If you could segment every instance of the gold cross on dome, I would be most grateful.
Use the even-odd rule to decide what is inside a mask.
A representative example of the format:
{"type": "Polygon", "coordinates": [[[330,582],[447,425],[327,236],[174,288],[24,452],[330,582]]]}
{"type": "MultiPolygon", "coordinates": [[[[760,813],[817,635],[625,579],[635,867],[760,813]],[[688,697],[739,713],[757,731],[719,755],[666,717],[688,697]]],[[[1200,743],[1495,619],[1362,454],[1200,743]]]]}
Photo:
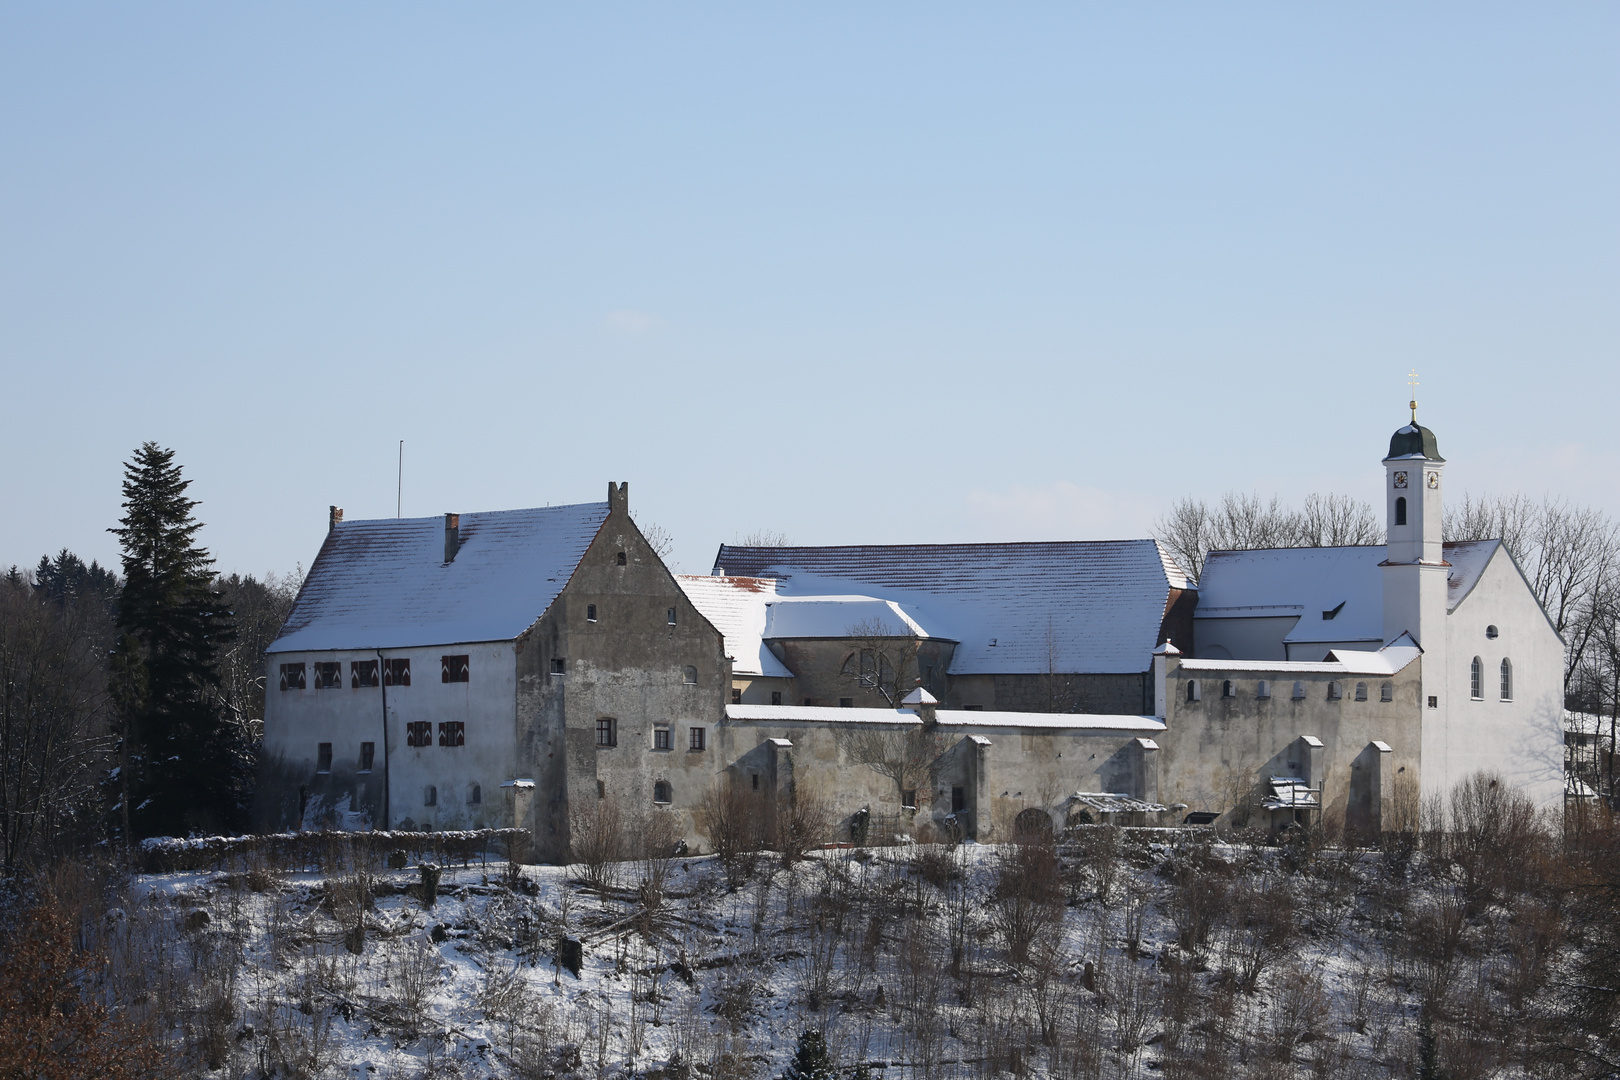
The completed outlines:
{"type": "Polygon", "coordinates": [[[1412,413],[1412,423],[1416,425],[1416,407],[1415,392],[1418,385],[1418,376],[1414,368],[1409,374],[1408,382],[1412,393],[1412,399],[1408,402],[1412,413]]]}

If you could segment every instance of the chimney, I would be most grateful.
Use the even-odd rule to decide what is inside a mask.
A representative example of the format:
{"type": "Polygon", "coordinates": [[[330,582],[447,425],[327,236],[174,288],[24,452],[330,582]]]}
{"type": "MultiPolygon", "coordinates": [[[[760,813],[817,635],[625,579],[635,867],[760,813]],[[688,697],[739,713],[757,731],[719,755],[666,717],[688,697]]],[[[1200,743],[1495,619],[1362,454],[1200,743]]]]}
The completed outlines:
{"type": "Polygon", "coordinates": [[[459,549],[460,544],[459,531],[459,514],[453,513],[445,513],[444,548],[444,562],[447,564],[453,561],[459,549]]]}
{"type": "Polygon", "coordinates": [[[628,513],[628,482],[616,483],[609,481],[608,500],[610,507],[610,512],[621,512],[628,513]]]}
{"type": "Polygon", "coordinates": [[[901,700],[902,706],[908,706],[917,713],[925,727],[930,727],[936,723],[937,699],[924,688],[919,686],[901,700]]]}
{"type": "Polygon", "coordinates": [[[343,508],[331,504],[329,507],[329,533],[335,530],[336,525],[343,521],[343,508]]]}
{"type": "Polygon", "coordinates": [[[711,572],[711,576],[718,577],[724,577],[726,576],[724,568],[716,565],[711,572]]]}

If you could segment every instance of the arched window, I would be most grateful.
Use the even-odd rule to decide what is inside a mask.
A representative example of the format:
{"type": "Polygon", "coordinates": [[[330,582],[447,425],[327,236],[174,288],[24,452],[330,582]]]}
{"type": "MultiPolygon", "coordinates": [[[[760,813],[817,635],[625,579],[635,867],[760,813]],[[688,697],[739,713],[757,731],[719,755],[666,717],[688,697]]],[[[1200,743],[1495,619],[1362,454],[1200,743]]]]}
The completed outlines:
{"type": "Polygon", "coordinates": [[[694,685],[697,683],[697,669],[693,666],[684,666],[683,677],[685,684],[694,685]]]}
{"type": "Polygon", "coordinates": [[[468,805],[481,805],[481,786],[477,783],[470,785],[468,792],[467,801],[468,805]]]}
{"type": "Polygon", "coordinates": [[[1338,700],[1342,698],[1342,684],[1337,680],[1332,680],[1328,682],[1327,694],[1328,700],[1338,700]]]}
{"type": "Polygon", "coordinates": [[[1394,524],[1398,526],[1403,526],[1407,524],[1407,504],[1405,496],[1401,496],[1396,499],[1395,506],[1395,520],[1394,524]]]}
{"type": "Polygon", "coordinates": [[[1487,639],[1496,639],[1499,635],[1498,627],[1493,624],[1486,627],[1485,636],[1486,634],[1487,639]]]}
{"type": "Polygon", "coordinates": [[[1271,686],[1268,680],[1259,680],[1256,689],[1257,698],[1264,699],[1269,699],[1271,696],[1271,686]]]}
{"type": "Polygon", "coordinates": [[[1476,656],[1471,660],[1470,679],[1470,689],[1471,697],[1476,700],[1483,700],[1483,665],[1480,657],[1476,656]]]}
{"type": "Polygon", "coordinates": [[[1186,689],[1186,700],[1189,702],[1195,702],[1200,700],[1200,688],[1198,680],[1189,680],[1186,689]]]}
{"type": "Polygon", "coordinates": [[[1357,681],[1355,688],[1355,701],[1368,701],[1368,688],[1366,683],[1357,681]]]}
{"type": "Polygon", "coordinates": [[[1306,696],[1306,689],[1304,681],[1295,681],[1292,696],[1293,700],[1303,700],[1306,696]]]}
{"type": "Polygon", "coordinates": [[[661,804],[669,804],[672,800],[672,791],[671,786],[667,780],[659,780],[655,782],[653,790],[653,802],[661,804]]]}
{"type": "Polygon", "coordinates": [[[1500,667],[1500,698],[1503,702],[1512,700],[1512,667],[1509,658],[1503,658],[1500,667]]]}
{"type": "Polygon", "coordinates": [[[1393,687],[1391,682],[1382,682],[1380,689],[1380,701],[1385,702],[1391,702],[1393,699],[1393,687]]]}
{"type": "Polygon", "coordinates": [[[1235,687],[1233,681],[1229,680],[1224,680],[1222,687],[1222,697],[1229,698],[1235,697],[1235,687]]]}

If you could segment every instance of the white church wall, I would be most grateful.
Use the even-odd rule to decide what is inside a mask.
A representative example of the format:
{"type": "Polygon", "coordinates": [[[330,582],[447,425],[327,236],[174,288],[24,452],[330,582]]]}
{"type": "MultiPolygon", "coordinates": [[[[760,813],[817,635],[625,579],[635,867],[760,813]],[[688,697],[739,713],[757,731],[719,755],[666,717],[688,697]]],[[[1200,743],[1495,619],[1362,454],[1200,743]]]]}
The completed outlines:
{"type": "MultiPolygon", "coordinates": [[[[1423,771],[1425,793],[1448,792],[1452,786],[1480,769],[1500,773],[1508,782],[1522,788],[1540,807],[1560,807],[1563,793],[1562,689],[1564,649],[1506,550],[1498,549],[1472,590],[1447,618],[1447,702],[1433,752],[1426,738],[1423,771]],[[1506,657],[1512,663],[1512,700],[1500,700],[1500,663],[1506,657]],[[1483,695],[1476,700],[1471,693],[1471,664],[1476,655],[1483,665],[1483,695]],[[1496,627],[1498,637],[1486,636],[1490,626],[1496,627]]],[[[1430,714],[1425,725],[1437,723],[1430,714]]]]}

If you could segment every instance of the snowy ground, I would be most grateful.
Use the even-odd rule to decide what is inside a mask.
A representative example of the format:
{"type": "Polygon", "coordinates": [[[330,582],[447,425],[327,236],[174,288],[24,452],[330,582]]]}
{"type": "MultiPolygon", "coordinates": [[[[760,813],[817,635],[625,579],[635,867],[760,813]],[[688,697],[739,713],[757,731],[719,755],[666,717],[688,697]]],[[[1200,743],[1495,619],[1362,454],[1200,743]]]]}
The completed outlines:
{"type": "Polygon", "coordinates": [[[605,893],[582,886],[578,867],[445,866],[433,906],[424,904],[418,868],[278,874],[263,867],[143,876],[107,920],[119,962],[141,968],[155,1006],[202,1075],[347,1077],[772,1076],[781,1074],[802,1031],[822,1031],[841,1066],[888,1078],[1014,1074],[1087,1077],[1414,1076],[1424,1048],[1417,1017],[1427,1001],[1440,1057],[1458,1078],[1508,1068],[1512,1044],[1480,1045],[1479,1009],[1510,1019],[1533,992],[1555,949],[1523,927],[1541,910],[1534,896],[1467,911],[1448,878],[1378,853],[1220,845],[1188,833],[1092,831],[1060,849],[915,846],[824,851],[786,869],[769,853],[728,874],[715,857],[619,864],[605,893]],[[584,943],[578,977],[557,962],[560,936],[584,943]]]}

